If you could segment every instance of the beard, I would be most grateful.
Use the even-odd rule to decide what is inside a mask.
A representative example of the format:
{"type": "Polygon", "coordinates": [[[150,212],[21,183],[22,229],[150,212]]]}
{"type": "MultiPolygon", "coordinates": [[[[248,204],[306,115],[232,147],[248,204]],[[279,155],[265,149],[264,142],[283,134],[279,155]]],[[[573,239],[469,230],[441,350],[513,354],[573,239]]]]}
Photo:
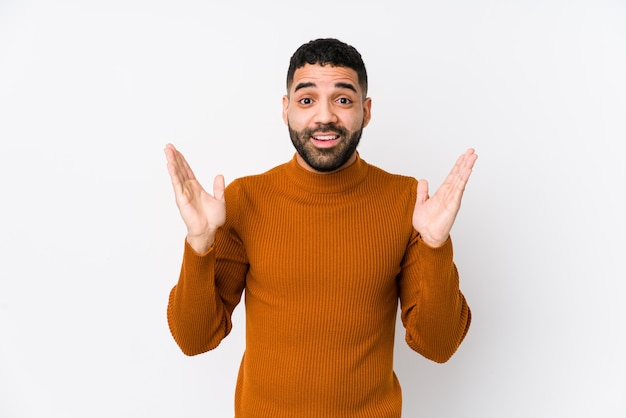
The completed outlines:
{"type": "Polygon", "coordinates": [[[326,173],[334,171],[340,168],[349,160],[356,150],[361,138],[363,129],[363,124],[357,131],[351,132],[343,127],[330,123],[332,124],[320,124],[315,129],[306,128],[301,131],[295,131],[288,123],[288,127],[291,140],[298,153],[307,164],[312,168],[317,171],[326,173]],[[311,136],[315,133],[319,134],[328,132],[334,132],[339,134],[342,139],[336,146],[329,148],[318,148],[314,146],[310,140],[311,136]]]}

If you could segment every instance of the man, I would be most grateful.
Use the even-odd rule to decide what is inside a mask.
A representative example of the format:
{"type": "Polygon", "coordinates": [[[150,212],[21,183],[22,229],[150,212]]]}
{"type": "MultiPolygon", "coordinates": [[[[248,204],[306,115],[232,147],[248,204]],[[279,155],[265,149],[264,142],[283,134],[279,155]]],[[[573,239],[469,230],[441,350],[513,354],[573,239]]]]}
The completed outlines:
{"type": "Polygon", "coordinates": [[[301,46],[292,56],[287,76],[287,93],[283,98],[283,116],[296,152],[292,160],[265,173],[237,179],[225,189],[223,176],[215,177],[212,196],[201,187],[181,153],[168,143],[165,151],[177,204],[188,230],[179,280],[169,296],[168,321],[173,337],[185,354],[195,355],[215,348],[231,329],[231,315],[245,289],[246,323],[246,349],[241,363],[235,395],[236,418],[287,417],[353,417],[388,418],[401,416],[401,390],[392,366],[396,314],[399,300],[408,346],[435,362],[446,362],[460,345],[470,325],[470,310],[461,292],[449,235],[477,155],[470,149],[461,156],[437,193],[429,197],[427,181],[388,173],[365,162],[356,150],[363,130],[371,117],[371,99],[367,97],[367,74],[359,51],[335,39],[317,39],[301,46]]]}

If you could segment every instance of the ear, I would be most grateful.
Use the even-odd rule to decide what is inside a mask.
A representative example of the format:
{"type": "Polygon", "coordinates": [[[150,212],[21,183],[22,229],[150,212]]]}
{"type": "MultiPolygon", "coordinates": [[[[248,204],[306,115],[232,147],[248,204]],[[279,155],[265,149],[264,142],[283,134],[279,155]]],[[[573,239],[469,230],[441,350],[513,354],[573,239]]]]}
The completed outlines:
{"type": "Polygon", "coordinates": [[[288,95],[284,95],[282,99],[282,107],[283,105],[282,116],[284,121],[288,126],[288,113],[289,99],[288,95]]]}
{"type": "Polygon", "coordinates": [[[367,126],[371,118],[371,113],[372,99],[368,97],[363,101],[363,127],[367,126]]]}

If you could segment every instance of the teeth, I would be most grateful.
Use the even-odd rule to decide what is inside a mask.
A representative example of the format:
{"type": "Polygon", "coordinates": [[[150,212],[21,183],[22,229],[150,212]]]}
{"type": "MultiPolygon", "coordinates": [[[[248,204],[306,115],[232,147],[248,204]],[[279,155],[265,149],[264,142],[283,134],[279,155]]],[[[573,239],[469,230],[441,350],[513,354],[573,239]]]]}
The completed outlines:
{"type": "Polygon", "coordinates": [[[328,135],[324,136],[315,136],[314,139],[324,141],[332,140],[337,138],[337,136],[333,135],[328,135]]]}

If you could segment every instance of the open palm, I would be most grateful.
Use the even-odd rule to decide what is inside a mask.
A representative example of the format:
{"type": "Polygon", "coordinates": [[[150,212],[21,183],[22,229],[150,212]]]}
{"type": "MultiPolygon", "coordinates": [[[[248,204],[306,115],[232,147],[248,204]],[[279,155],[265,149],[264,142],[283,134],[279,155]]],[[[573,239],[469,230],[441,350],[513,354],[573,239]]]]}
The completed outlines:
{"type": "Polygon", "coordinates": [[[413,217],[413,226],[420,234],[424,242],[433,247],[437,247],[443,244],[448,238],[461,204],[461,200],[468,180],[471,174],[473,166],[478,156],[473,149],[469,149],[461,155],[439,189],[430,198],[428,192],[428,183],[425,179],[418,181],[416,202],[413,217]]]}
{"type": "Polygon", "coordinates": [[[213,243],[216,230],[224,224],[226,215],[224,195],[224,178],[220,174],[215,178],[213,188],[213,195],[207,193],[198,181],[182,154],[171,144],[167,144],[165,150],[167,165],[174,191],[176,202],[188,231],[187,240],[197,252],[204,253],[213,243]]]}

